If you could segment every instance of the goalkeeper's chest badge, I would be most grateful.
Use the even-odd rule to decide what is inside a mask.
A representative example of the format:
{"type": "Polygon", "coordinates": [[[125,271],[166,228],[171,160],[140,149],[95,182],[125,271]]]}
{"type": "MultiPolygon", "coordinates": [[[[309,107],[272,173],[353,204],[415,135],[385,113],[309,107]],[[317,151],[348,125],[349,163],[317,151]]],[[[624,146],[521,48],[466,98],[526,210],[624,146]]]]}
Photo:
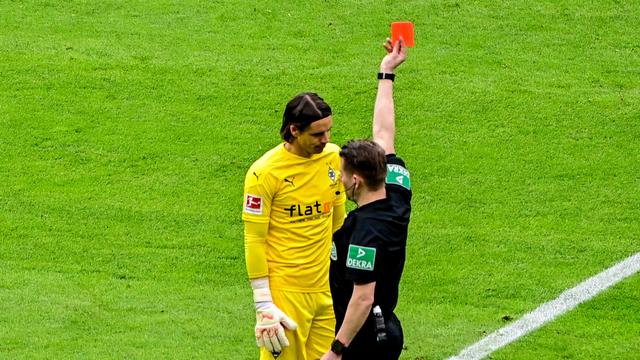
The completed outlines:
{"type": "Polygon", "coordinates": [[[332,246],[330,258],[332,259],[330,260],[337,261],[338,259],[337,252],[335,244],[335,242],[332,242],[332,246]]]}
{"type": "Polygon", "coordinates": [[[336,173],[332,167],[330,166],[328,166],[328,176],[330,179],[332,183],[332,184],[336,182],[336,173]]]}

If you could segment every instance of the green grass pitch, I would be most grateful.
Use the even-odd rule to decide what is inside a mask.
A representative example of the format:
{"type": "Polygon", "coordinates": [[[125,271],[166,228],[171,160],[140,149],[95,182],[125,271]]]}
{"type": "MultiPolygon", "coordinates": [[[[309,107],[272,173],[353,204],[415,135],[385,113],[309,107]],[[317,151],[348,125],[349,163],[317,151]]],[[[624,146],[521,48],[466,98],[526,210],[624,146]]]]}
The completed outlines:
{"type": "MultiPolygon", "coordinates": [[[[409,20],[415,23],[416,44],[396,78],[397,148],[412,172],[414,208],[398,313],[405,329],[406,347],[402,360],[445,359],[524,314],[576,284],[640,250],[640,41],[638,35],[640,8],[637,1],[333,1],[296,2],[274,1],[4,1],[0,2],[0,359],[256,359],[253,304],[244,266],[241,214],[243,175],[251,163],[277,142],[281,112],[287,100],[300,91],[317,91],[334,107],[333,143],[369,136],[377,70],[391,21],[409,20]]],[[[491,355],[491,359],[635,359],[640,351],[640,280],[636,274],[550,324],[491,355]]]]}

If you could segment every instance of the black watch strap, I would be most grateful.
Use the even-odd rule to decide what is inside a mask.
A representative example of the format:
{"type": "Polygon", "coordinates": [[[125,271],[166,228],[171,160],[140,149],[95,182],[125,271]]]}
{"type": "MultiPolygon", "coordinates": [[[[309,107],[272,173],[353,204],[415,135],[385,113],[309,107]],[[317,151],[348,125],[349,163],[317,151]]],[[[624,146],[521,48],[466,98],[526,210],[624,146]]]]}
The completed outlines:
{"type": "Polygon", "coordinates": [[[380,80],[386,79],[389,80],[394,81],[395,79],[395,74],[393,73],[384,73],[380,72],[377,74],[377,78],[380,80]]]}
{"type": "Polygon", "coordinates": [[[347,348],[344,344],[337,339],[336,339],[332,342],[331,347],[331,351],[337,355],[341,355],[347,348]]]}

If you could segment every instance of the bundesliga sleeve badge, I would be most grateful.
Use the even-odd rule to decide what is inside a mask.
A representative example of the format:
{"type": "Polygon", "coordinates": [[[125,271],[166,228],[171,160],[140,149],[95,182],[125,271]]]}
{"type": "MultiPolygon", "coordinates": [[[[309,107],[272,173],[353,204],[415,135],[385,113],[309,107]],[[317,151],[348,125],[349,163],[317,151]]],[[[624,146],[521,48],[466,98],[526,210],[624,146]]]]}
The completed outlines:
{"type": "Polygon", "coordinates": [[[262,215],[263,211],[262,202],[262,198],[259,196],[248,194],[246,196],[244,210],[247,213],[249,213],[257,215],[262,215]]]}

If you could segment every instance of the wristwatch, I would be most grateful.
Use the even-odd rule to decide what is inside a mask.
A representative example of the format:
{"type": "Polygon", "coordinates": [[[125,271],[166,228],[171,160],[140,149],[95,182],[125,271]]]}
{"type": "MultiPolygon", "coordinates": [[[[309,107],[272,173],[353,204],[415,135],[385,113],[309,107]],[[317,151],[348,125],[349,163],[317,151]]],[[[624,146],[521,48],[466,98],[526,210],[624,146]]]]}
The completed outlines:
{"type": "Polygon", "coordinates": [[[387,73],[379,72],[377,75],[377,79],[382,80],[390,80],[393,82],[395,79],[395,74],[393,73],[387,73]]]}
{"type": "Polygon", "coordinates": [[[337,339],[336,339],[332,342],[331,347],[331,349],[330,350],[337,355],[341,355],[347,348],[342,342],[337,339]]]}

